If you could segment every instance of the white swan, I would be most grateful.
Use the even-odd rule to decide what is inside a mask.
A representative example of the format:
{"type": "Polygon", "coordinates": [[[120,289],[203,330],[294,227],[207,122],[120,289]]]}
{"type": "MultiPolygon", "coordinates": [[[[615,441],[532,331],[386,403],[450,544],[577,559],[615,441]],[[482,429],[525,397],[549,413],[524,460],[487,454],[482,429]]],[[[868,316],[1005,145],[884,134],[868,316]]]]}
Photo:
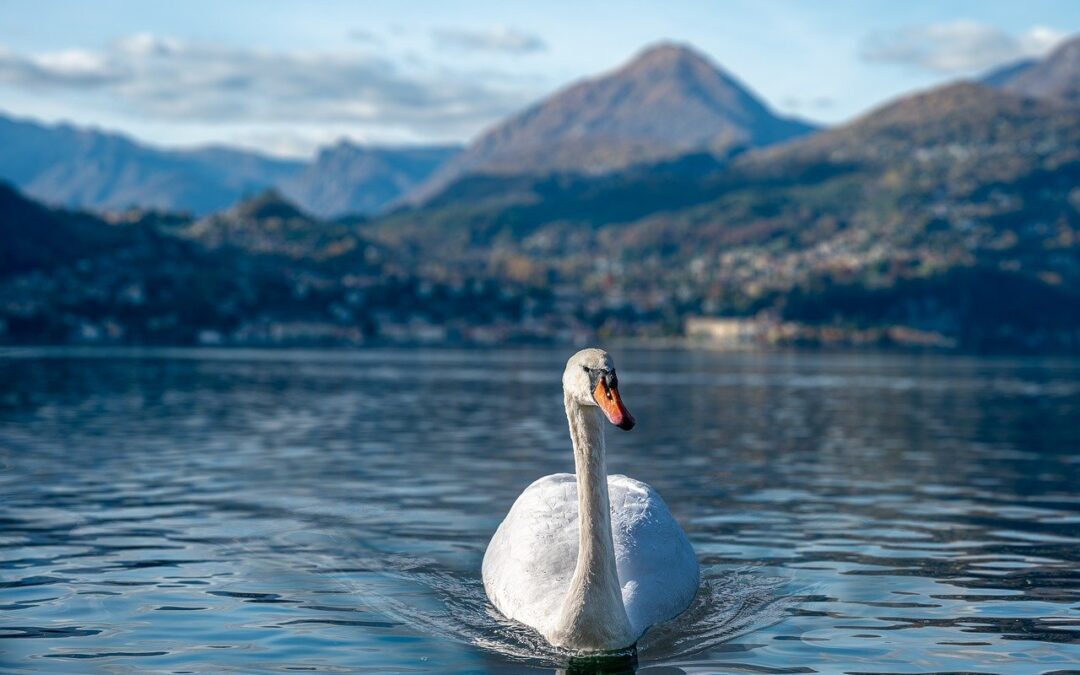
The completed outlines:
{"type": "Polygon", "coordinates": [[[554,646],[580,651],[608,651],[631,647],[650,626],[674,617],[686,609],[694,597],[700,580],[697,560],[691,545],[659,495],[650,486],[622,475],[606,476],[603,413],[613,425],[628,431],[636,423],[620,399],[614,363],[605,351],[586,348],[569,359],[563,375],[564,400],[574,451],[576,475],[554,474],[537,480],[518,497],[489,544],[483,562],[483,580],[488,598],[503,615],[535,628],[554,646]]]}

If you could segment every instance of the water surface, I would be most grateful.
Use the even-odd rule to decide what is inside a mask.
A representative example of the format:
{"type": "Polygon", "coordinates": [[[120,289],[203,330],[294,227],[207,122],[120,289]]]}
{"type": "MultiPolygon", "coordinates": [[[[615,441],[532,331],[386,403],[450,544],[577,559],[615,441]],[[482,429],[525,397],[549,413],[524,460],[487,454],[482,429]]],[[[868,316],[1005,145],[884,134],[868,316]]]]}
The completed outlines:
{"type": "MultiPolygon", "coordinates": [[[[530,631],[502,620],[485,601],[478,575],[484,546],[517,494],[540,475],[573,469],[558,380],[568,350],[319,352],[96,349],[0,351],[0,663],[6,671],[121,672],[319,671],[324,672],[549,672],[568,663],[530,631]]],[[[614,350],[624,398],[640,424],[632,432],[609,432],[609,468],[653,484],[685,527],[705,571],[702,592],[688,614],[645,635],[635,661],[641,673],[957,672],[1034,673],[1077,668],[1080,654],[1080,361],[884,355],[740,354],[614,350]]]]}

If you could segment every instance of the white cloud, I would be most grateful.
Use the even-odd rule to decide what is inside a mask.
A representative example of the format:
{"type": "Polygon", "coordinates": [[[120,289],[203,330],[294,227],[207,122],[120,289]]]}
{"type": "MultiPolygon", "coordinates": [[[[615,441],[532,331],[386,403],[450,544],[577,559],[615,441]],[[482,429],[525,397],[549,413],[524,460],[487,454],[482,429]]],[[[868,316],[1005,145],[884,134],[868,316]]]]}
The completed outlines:
{"type": "Polygon", "coordinates": [[[997,28],[969,20],[959,20],[952,22],[913,26],[869,36],[860,48],[860,58],[869,62],[901,64],[919,70],[943,74],[971,74],[1021,59],[1043,56],[1068,36],[1064,33],[1047,27],[1037,26],[1015,36],[997,28]]]}
{"type": "Polygon", "coordinates": [[[538,36],[505,27],[496,27],[486,30],[476,30],[445,28],[433,31],[432,36],[438,47],[468,51],[498,52],[520,54],[544,51],[547,47],[546,43],[538,36]]]}
{"type": "Polygon", "coordinates": [[[1067,33],[1043,26],[1036,26],[1021,35],[1019,39],[1021,50],[1026,56],[1044,56],[1055,48],[1070,36],[1067,33]]]}
{"type": "Polygon", "coordinates": [[[398,129],[400,133],[416,136],[466,134],[526,104],[534,95],[505,79],[475,77],[418,64],[396,63],[353,49],[333,51],[282,51],[242,48],[187,42],[149,34],[137,34],[115,41],[98,51],[72,50],[39,54],[20,54],[0,49],[0,84],[26,90],[61,94],[96,90],[120,111],[161,120],[217,124],[258,123],[345,123],[398,129]]]}
{"type": "Polygon", "coordinates": [[[121,64],[114,63],[100,54],[82,50],[67,50],[32,56],[23,56],[0,48],[0,83],[33,89],[66,88],[95,88],[121,81],[127,75],[121,64]]]}
{"type": "Polygon", "coordinates": [[[181,42],[171,38],[155,35],[151,33],[139,33],[121,38],[115,42],[113,46],[116,51],[135,57],[165,56],[180,51],[183,46],[181,42]]]}

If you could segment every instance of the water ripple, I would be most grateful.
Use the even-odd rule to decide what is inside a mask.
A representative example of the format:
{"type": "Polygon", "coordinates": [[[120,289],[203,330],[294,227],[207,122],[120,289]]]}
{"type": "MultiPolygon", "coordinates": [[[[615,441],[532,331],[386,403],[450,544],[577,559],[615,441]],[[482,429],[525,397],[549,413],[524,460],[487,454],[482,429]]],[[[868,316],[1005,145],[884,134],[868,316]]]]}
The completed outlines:
{"type": "MultiPolygon", "coordinates": [[[[572,467],[557,379],[565,353],[541,350],[489,352],[296,352],[208,350],[0,350],[0,617],[0,668],[6,671],[131,671],[516,672],[535,669],[586,672],[601,665],[551,647],[529,629],[501,617],[485,599],[478,572],[485,544],[516,495],[536,477],[572,467]]],[[[637,430],[610,437],[610,469],[647,480],[665,497],[693,541],[704,569],[702,589],[687,613],[646,633],[636,648],[602,667],[643,672],[1062,672],[1080,663],[1080,426],[1080,361],[851,355],[733,355],[686,352],[618,353],[626,399],[640,421],[637,430]]]]}

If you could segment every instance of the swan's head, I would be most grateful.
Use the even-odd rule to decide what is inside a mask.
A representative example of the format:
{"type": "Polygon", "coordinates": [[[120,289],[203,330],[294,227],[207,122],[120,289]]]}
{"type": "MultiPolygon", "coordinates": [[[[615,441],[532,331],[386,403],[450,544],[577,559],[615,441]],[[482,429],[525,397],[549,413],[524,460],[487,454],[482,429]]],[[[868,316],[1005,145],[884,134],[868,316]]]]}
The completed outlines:
{"type": "Polygon", "coordinates": [[[563,375],[563,386],[565,394],[581,405],[599,407],[610,422],[621,429],[628,430],[633,428],[635,420],[623,404],[618,391],[618,381],[613,360],[605,351],[595,348],[590,348],[579,351],[569,359],[563,375]]]}

